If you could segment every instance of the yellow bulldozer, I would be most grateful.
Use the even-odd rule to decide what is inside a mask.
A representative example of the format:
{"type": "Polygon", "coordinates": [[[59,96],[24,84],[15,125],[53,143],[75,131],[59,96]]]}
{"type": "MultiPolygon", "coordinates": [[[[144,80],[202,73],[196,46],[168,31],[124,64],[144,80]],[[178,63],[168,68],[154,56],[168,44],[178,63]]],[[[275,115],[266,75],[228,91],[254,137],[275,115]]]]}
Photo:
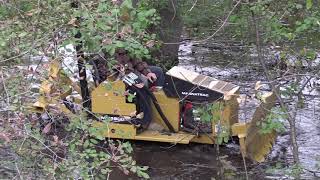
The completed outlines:
{"type": "MultiPolygon", "coordinates": [[[[238,101],[239,95],[239,86],[191,71],[178,66],[175,66],[165,73],[165,83],[163,87],[157,87],[141,89],[135,88],[133,84],[137,81],[137,76],[133,73],[128,74],[121,78],[109,77],[104,81],[90,89],[90,112],[95,118],[95,126],[102,125],[102,122],[108,120],[108,128],[104,133],[105,137],[112,138],[134,140],[150,141],[185,144],[193,143],[212,144],[219,144],[228,137],[235,137],[239,139],[241,153],[246,157],[257,162],[262,162],[271,149],[276,137],[276,132],[264,133],[260,132],[259,122],[263,122],[274,105],[276,99],[274,93],[270,92],[263,94],[260,103],[251,118],[240,122],[238,117],[239,105],[238,101]]],[[[66,114],[76,114],[75,106],[82,104],[80,83],[72,81],[66,74],[61,67],[61,61],[55,60],[50,65],[48,79],[42,82],[39,92],[40,95],[38,99],[33,105],[33,111],[39,113],[44,113],[48,111],[50,105],[57,107],[66,114]],[[73,95],[77,92],[78,96],[73,95]]]]}

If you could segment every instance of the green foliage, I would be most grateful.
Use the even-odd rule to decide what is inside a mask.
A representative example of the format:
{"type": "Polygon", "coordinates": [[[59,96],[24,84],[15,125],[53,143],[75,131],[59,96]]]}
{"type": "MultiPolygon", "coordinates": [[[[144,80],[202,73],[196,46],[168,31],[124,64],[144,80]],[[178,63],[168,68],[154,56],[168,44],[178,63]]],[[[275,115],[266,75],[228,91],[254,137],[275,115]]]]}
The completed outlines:
{"type": "Polygon", "coordinates": [[[207,104],[203,106],[201,106],[196,109],[197,114],[202,122],[211,124],[212,123],[216,124],[215,126],[216,136],[217,134],[216,139],[217,144],[222,145],[220,144],[226,143],[229,141],[230,135],[230,131],[228,127],[222,124],[221,114],[223,109],[223,104],[218,102],[218,103],[207,104]]]}
{"type": "Polygon", "coordinates": [[[306,0],[306,6],[308,10],[312,8],[313,4],[313,0],[306,0]]]}
{"type": "Polygon", "coordinates": [[[126,0],[120,5],[115,4],[110,1],[101,1],[97,4],[88,2],[89,3],[81,3],[79,7],[73,11],[73,18],[81,17],[80,23],[75,20],[73,26],[70,31],[69,37],[65,42],[74,44],[83,43],[85,52],[96,53],[102,51],[112,56],[118,48],[123,48],[129,52],[130,56],[138,58],[150,58],[150,53],[149,49],[154,48],[156,43],[156,34],[149,34],[146,30],[150,27],[158,24],[159,18],[156,13],[155,9],[146,8],[141,0],[134,9],[131,0],[126,0]],[[78,39],[73,38],[80,29],[81,37],[82,38],[78,39]]]}
{"type": "Polygon", "coordinates": [[[2,22],[0,26],[0,59],[3,60],[15,56],[28,53],[33,54],[38,54],[39,51],[44,49],[52,43],[53,38],[57,37],[59,32],[65,29],[70,18],[70,9],[69,2],[60,0],[56,1],[51,0],[41,1],[32,0],[28,1],[12,0],[14,1],[2,2],[0,10],[0,18],[2,22]]]}
{"type": "Polygon", "coordinates": [[[231,134],[228,127],[226,126],[224,126],[220,124],[221,125],[216,126],[218,129],[216,140],[217,140],[217,144],[222,145],[220,144],[227,143],[228,143],[231,134]]]}
{"type": "Polygon", "coordinates": [[[298,89],[298,85],[296,83],[292,83],[290,84],[286,87],[285,88],[285,89],[281,91],[281,95],[285,96],[286,97],[291,97],[296,93],[298,89]]]}
{"type": "MultiPolygon", "coordinates": [[[[309,42],[317,42],[319,39],[319,16],[320,18],[319,7],[314,5],[316,3],[312,0],[299,0],[287,1],[265,0],[261,0],[257,1],[250,1],[250,3],[243,3],[236,8],[230,16],[224,28],[215,38],[219,38],[237,40],[240,40],[249,44],[255,41],[254,36],[255,32],[253,23],[252,13],[260,19],[259,28],[263,35],[263,41],[267,43],[281,43],[289,41],[295,42],[305,38],[307,38],[309,42]],[[223,34],[223,36],[219,37],[219,34],[223,34]]],[[[206,37],[214,32],[221,26],[227,14],[228,14],[235,4],[230,1],[199,1],[195,4],[191,1],[180,2],[182,16],[186,27],[190,34],[197,37],[201,36],[206,37]],[[191,9],[194,4],[195,6],[191,9]]]]}
{"type": "Polygon", "coordinates": [[[266,134],[271,133],[274,131],[280,133],[285,131],[285,128],[283,122],[286,118],[287,119],[286,111],[284,111],[278,108],[273,108],[266,118],[262,121],[261,122],[259,121],[257,125],[258,126],[261,128],[259,131],[261,134],[266,134]]]}
{"type": "Polygon", "coordinates": [[[129,93],[127,97],[128,102],[133,102],[133,100],[136,96],[136,93],[132,94],[133,93],[129,93]]]}
{"type": "Polygon", "coordinates": [[[213,121],[213,122],[217,123],[220,119],[220,113],[222,108],[223,108],[221,103],[211,103],[213,104],[209,104],[202,106],[197,107],[196,110],[197,114],[200,118],[202,122],[208,123],[213,121]]]}
{"type": "Polygon", "coordinates": [[[219,26],[219,22],[218,17],[221,17],[225,9],[225,5],[224,1],[198,1],[191,11],[190,10],[193,5],[194,1],[182,1],[184,2],[179,2],[180,12],[182,16],[184,24],[188,32],[193,36],[199,37],[204,37],[208,35],[214,31],[213,27],[215,27],[219,26]]]}
{"type": "MultiPolygon", "coordinates": [[[[8,64],[30,56],[38,55],[56,58],[60,58],[57,49],[71,43],[76,46],[82,41],[84,50],[87,54],[105,52],[108,57],[112,56],[119,47],[128,51],[131,57],[140,58],[150,58],[150,50],[159,47],[155,34],[150,34],[148,29],[158,24],[160,20],[155,9],[150,6],[149,1],[143,0],[133,6],[132,0],[126,0],[119,4],[120,1],[91,1],[87,0],[79,1],[78,8],[71,8],[71,1],[57,0],[47,0],[43,1],[33,0],[27,1],[23,0],[1,1],[0,12],[0,63],[8,64]],[[81,32],[81,36],[78,40],[75,35],[81,32]]],[[[14,151],[18,153],[23,173],[33,168],[43,177],[65,179],[107,179],[108,174],[116,167],[120,169],[126,174],[132,173],[144,179],[150,178],[146,172],[148,167],[138,165],[131,155],[133,150],[129,142],[105,140],[105,134],[109,129],[108,123],[110,119],[106,118],[100,126],[96,126],[92,120],[88,120],[84,114],[67,117],[61,117],[63,113],[57,108],[51,108],[47,114],[50,118],[49,122],[45,122],[41,128],[33,122],[25,123],[26,131],[25,138],[11,143],[14,151]],[[61,119],[70,119],[68,124],[61,119]],[[58,129],[60,132],[52,132],[58,129]]],[[[10,111],[21,111],[20,88],[28,86],[21,84],[22,78],[15,78],[7,84],[10,102],[10,111]]],[[[128,94],[128,101],[132,101],[135,96],[134,94],[128,94]]],[[[111,84],[104,84],[106,89],[112,90],[111,84]]],[[[108,66],[112,66],[114,59],[109,58],[108,66]]],[[[124,92],[118,92],[114,93],[124,94],[124,92]]],[[[62,85],[62,89],[68,87],[62,85]]]]}
{"type": "MultiPolygon", "coordinates": [[[[59,134],[50,135],[52,130],[44,130],[48,125],[41,132],[39,128],[31,124],[27,124],[26,129],[27,136],[22,140],[18,140],[10,143],[13,148],[19,157],[19,165],[24,169],[21,169],[23,173],[29,168],[33,171],[37,171],[40,175],[48,178],[69,179],[92,179],[106,179],[116,166],[126,174],[132,173],[144,179],[149,179],[147,172],[148,166],[138,166],[136,162],[130,154],[134,151],[129,142],[125,142],[110,140],[106,141],[103,135],[108,129],[108,121],[103,121],[102,125],[97,126],[83,115],[78,115],[71,118],[69,125],[59,128],[59,134]],[[64,138],[63,134],[68,134],[64,138]]],[[[55,117],[55,123],[61,120],[61,117],[55,117]]],[[[24,178],[24,173],[20,175],[24,178]]],[[[49,125],[52,126],[51,122],[49,125]]]]}

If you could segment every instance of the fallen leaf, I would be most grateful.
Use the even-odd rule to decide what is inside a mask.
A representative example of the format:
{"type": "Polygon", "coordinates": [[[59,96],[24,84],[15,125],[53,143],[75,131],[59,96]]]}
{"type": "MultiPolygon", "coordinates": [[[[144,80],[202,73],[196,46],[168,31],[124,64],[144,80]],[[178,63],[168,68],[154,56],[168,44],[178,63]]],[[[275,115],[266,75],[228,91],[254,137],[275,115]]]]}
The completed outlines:
{"type": "Polygon", "coordinates": [[[77,26],[76,21],[78,20],[75,18],[73,18],[67,23],[68,25],[77,26]]]}
{"type": "Polygon", "coordinates": [[[125,34],[131,34],[132,32],[131,26],[124,26],[122,29],[122,33],[125,34]]]}
{"type": "Polygon", "coordinates": [[[155,45],[155,41],[153,40],[149,40],[148,43],[147,41],[145,45],[150,48],[154,46],[155,45]]]}
{"type": "Polygon", "coordinates": [[[54,141],[53,142],[53,146],[57,146],[59,143],[59,141],[58,136],[54,135],[53,137],[54,141]]]}
{"type": "Polygon", "coordinates": [[[112,3],[116,5],[117,3],[118,5],[118,0],[112,0],[112,3]]]}
{"type": "Polygon", "coordinates": [[[10,141],[9,137],[4,133],[0,133],[0,139],[2,139],[7,143],[11,142],[10,141]]]}
{"type": "Polygon", "coordinates": [[[112,44],[112,40],[110,38],[106,38],[101,42],[104,44],[108,45],[112,44]]]}
{"type": "Polygon", "coordinates": [[[51,127],[52,123],[49,123],[44,127],[43,132],[45,134],[47,134],[51,129],[51,127]]]}
{"type": "Polygon", "coordinates": [[[33,14],[33,12],[29,12],[24,15],[31,17],[30,16],[34,15],[33,14]]]}

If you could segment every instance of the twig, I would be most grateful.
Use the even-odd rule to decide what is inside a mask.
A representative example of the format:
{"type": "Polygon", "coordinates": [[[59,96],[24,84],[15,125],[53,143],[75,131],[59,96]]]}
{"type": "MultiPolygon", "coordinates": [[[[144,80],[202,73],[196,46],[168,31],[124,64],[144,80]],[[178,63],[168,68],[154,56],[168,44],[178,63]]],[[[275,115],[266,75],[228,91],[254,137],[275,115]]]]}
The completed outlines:
{"type": "Polygon", "coordinates": [[[19,179],[22,180],[23,178],[21,175],[20,171],[18,167],[17,163],[15,163],[15,166],[19,176],[19,179]]]}
{"type": "Polygon", "coordinates": [[[172,23],[175,18],[176,16],[176,10],[175,5],[173,1],[174,0],[171,0],[171,2],[174,12],[173,16],[171,20],[172,23]]]}
{"type": "Polygon", "coordinates": [[[194,8],[198,1],[199,0],[196,0],[192,6],[188,11],[191,12],[193,8],[194,8]]]}
{"type": "Polygon", "coordinates": [[[246,160],[243,154],[244,153],[241,153],[243,161],[243,163],[245,170],[246,180],[249,180],[248,173],[247,169],[246,160]]]}
{"type": "Polygon", "coordinates": [[[211,35],[208,37],[202,40],[196,41],[194,42],[197,43],[202,43],[210,39],[216,35],[227,23],[229,19],[229,18],[238,5],[241,3],[241,0],[239,0],[233,7],[230,12],[229,12],[227,16],[220,27],[211,35]]]}
{"type": "Polygon", "coordinates": [[[182,164],[180,165],[187,166],[198,167],[202,168],[215,169],[217,168],[215,167],[205,165],[197,164],[184,163],[181,161],[175,161],[182,164]]]}
{"type": "Polygon", "coordinates": [[[296,136],[296,130],[295,123],[296,111],[292,115],[288,112],[287,107],[282,99],[280,94],[277,89],[276,85],[272,82],[271,75],[270,77],[269,72],[263,59],[262,52],[260,37],[260,33],[258,27],[259,20],[255,17],[255,15],[253,11],[251,11],[252,17],[254,22],[254,26],[256,38],[256,43],[258,55],[258,60],[261,66],[262,66],[263,72],[267,80],[270,84],[274,93],[282,108],[285,109],[287,115],[287,119],[290,125],[290,134],[292,146],[293,155],[294,159],[294,163],[299,164],[299,154],[297,141],[296,136]]]}
{"type": "MultiPolygon", "coordinates": [[[[66,159],[59,156],[51,149],[44,143],[36,137],[30,134],[26,131],[26,135],[36,140],[41,144],[52,153],[57,157],[60,159],[65,160],[66,160],[66,159]]],[[[26,127],[25,128],[26,130],[26,127]]]]}
{"type": "Polygon", "coordinates": [[[304,168],[303,169],[311,173],[314,173],[312,174],[316,177],[320,177],[320,176],[316,175],[320,173],[320,171],[315,171],[304,168]]]}
{"type": "Polygon", "coordinates": [[[6,87],[5,80],[3,74],[3,70],[2,68],[1,75],[3,87],[7,98],[7,103],[8,107],[10,103],[10,99],[7,88],[6,87]]]}

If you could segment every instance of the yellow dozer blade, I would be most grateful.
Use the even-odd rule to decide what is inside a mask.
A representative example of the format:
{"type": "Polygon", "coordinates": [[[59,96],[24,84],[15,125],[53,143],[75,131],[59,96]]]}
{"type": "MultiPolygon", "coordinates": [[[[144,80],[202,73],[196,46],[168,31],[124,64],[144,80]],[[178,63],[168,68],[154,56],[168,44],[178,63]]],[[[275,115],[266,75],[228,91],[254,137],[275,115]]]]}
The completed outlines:
{"type": "Polygon", "coordinates": [[[261,133],[261,127],[258,125],[260,121],[263,121],[266,117],[271,111],[271,110],[274,106],[275,105],[276,97],[275,93],[271,92],[262,97],[263,101],[253,114],[252,120],[246,134],[245,145],[245,156],[255,161],[259,162],[263,162],[265,159],[265,157],[271,150],[276,138],[276,132],[275,130],[269,133],[261,133]]]}

